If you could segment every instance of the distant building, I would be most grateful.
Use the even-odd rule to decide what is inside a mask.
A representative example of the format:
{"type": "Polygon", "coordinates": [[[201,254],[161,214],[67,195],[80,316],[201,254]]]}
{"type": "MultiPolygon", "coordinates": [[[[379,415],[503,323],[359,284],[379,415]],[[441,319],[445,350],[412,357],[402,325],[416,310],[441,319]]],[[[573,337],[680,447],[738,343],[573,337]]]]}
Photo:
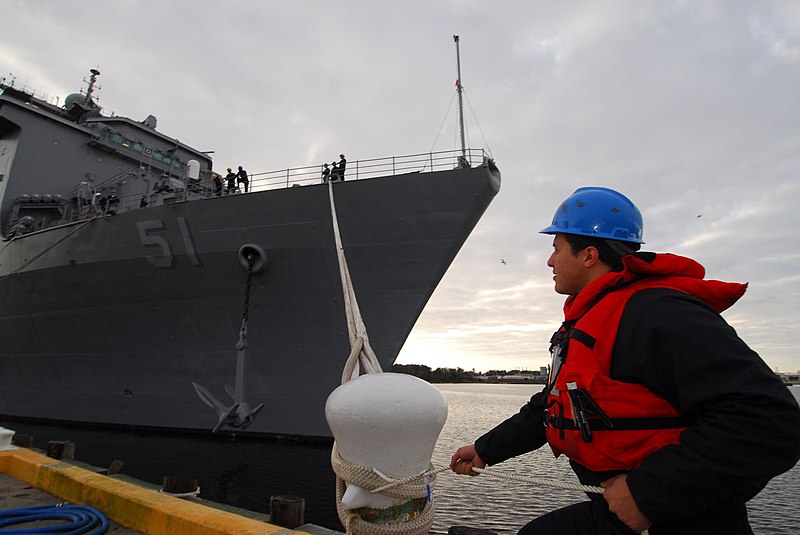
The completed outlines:
{"type": "Polygon", "coordinates": [[[785,373],[787,372],[776,373],[786,385],[796,385],[800,384],[800,370],[796,371],[798,372],[792,373],[793,372],[785,373]]]}

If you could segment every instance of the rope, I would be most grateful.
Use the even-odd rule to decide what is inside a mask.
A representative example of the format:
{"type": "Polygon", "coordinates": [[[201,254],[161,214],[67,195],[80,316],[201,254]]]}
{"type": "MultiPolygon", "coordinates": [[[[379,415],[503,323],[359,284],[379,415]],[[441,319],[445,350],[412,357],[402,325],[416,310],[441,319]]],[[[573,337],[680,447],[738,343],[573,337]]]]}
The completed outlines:
{"type": "MultiPolygon", "coordinates": [[[[86,222],[73,230],[33,257],[5,276],[0,280],[0,284],[2,284],[11,277],[23,269],[54,248],[59,244],[80,230],[99,217],[98,215],[94,217],[86,220],[86,222]]],[[[6,246],[10,245],[10,241],[6,246]]],[[[5,246],[3,250],[5,252],[5,246]]]]}
{"type": "MultiPolygon", "coordinates": [[[[401,482],[392,480],[377,470],[353,464],[341,457],[335,441],[332,450],[331,463],[336,476],[336,505],[339,518],[346,530],[347,535],[420,535],[428,533],[433,523],[434,507],[430,497],[430,487],[436,478],[431,478],[424,482],[415,477],[408,481],[401,482]],[[344,508],[342,501],[348,483],[366,489],[378,489],[385,485],[388,479],[391,484],[384,487],[390,491],[383,494],[406,501],[423,498],[427,498],[421,512],[411,512],[408,519],[401,517],[395,524],[379,524],[365,521],[355,512],[344,508]]],[[[367,374],[383,372],[381,366],[369,342],[365,325],[361,316],[345,256],[340,233],[333,192],[333,182],[328,182],[328,187],[333,227],[343,293],[351,351],[345,364],[342,375],[342,385],[358,376],[360,365],[367,374]]]]}
{"type": "MultiPolygon", "coordinates": [[[[454,91],[451,100],[439,129],[428,153],[432,153],[438,139],[443,129],[443,128],[456,97],[457,91],[454,91]]],[[[421,171],[427,167],[427,161],[422,167],[421,171]]]]}
{"type": "Polygon", "coordinates": [[[432,465],[427,471],[401,479],[395,479],[382,473],[378,469],[361,466],[350,462],[342,458],[338,450],[338,446],[334,443],[331,456],[331,463],[335,473],[342,476],[347,482],[368,490],[372,493],[379,493],[398,499],[428,498],[429,488],[435,484],[436,474],[442,470],[434,471],[432,465]]]}
{"type": "MultiPolygon", "coordinates": [[[[364,488],[371,489],[370,493],[379,493],[394,497],[414,497],[414,489],[421,495],[420,489],[425,485],[425,490],[428,494],[429,501],[422,513],[424,515],[430,514],[431,524],[423,531],[410,531],[411,534],[427,533],[433,521],[433,509],[430,497],[430,489],[434,484],[438,473],[450,471],[450,467],[442,467],[435,470],[431,464],[430,469],[418,474],[399,479],[392,478],[373,468],[362,467],[348,462],[339,456],[335,442],[332,454],[332,465],[337,476],[337,511],[342,522],[347,528],[347,535],[392,535],[401,531],[381,531],[375,528],[386,527],[363,522],[358,515],[342,508],[341,499],[345,489],[344,480],[364,488]],[[389,483],[379,486],[375,486],[381,479],[389,483]],[[427,513],[429,503],[432,511],[427,513]]],[[[601,494],[605,491],[600,487],[520,475],[494,469],[473,467],[472,470],[482,475],[504,479],[523,482],[565,490],[571,490],[601,494]]],[[[648,535],[649,531],[645,529],[639,535],[648,535]]]]}
{"type": "Polygon", "coordinates": [[[68,505],[64,506],[40,506],[0,511],[0,528],[16,524],[20,524],[42,520],[61,520],[67,523],[57,524],[36,528],[2,529],[2,534],[28,534],[32,533],[49,534],[84,534],[99,535],[107,532],[109,524],[107,517],[100,511],[94,507],[79,505],[68,505]]]}
{"type": "Polygon", "coordinates": [[[466,95],[466,91],[462,90],[462,93],[467,101],[468,106],[475,122],[477,126],[487,150],[490,157],[492,157],[492,152],[488,142],[480,126],[480,124],[474,111],[466,95]]]}
{"type": "Polygon", "coordinates": [[[567,490],[575,490],[590,493],[595,493],[602,494],[605,490],[601,487],[591,486],[574,483],[563,482],[554,480],[524,476],[520,475],[488,468],[483,468],[473,467],[472,470],[476,472],[490,476],[499,478],[525,482],[567,490]]]}
{"type": "MultiPolygon", "coordinates": [[[[549,479],[524,476],[512,473],[489,468],[483,468],[473,467],[472,470],[480,474],[492,477],[523,482],[565,490],[573,490],[591,493],[603,494],[604,489],[600,487],[565,482],[549,479]]],[[[415,480],[432,477],[435,479],[436,474],[450,471],[450,467],[443,467],[436,469],[432,467],[427,471],[401,479],[394,479],[384,475],[375,469],[372,469],[381,477],[389,483],[370,491],[376,493],[392,494],[386,491],[399,484],[405,484],[415,480]]]]}
{"type": "Polygon", "coordinates": [[[328,182],[329,195],[333,227],[340,273],[342,283],[345,309],[348,325],[348,332],[351,348],[351,352],[346,362],[342,376],[342,384],[358,376],[358,364],[362,365],[366,373],[382,373],[382,368],[369,342],[365,326],[362,319],[350,276],[341,239],[333,192],[333,182],[328,182]]]}
{"type": "Polygon", "coordinates": [[[337,513],[341,522],[345,526],[347,535],[419,535],[428,533],[433,523],[435,510],[430,495],[430,489],[435,483],[435,475],[428,471],[418,475],[396,480],[383,474],[379,470],[354,464],[341,457],[334,441],[331,457],[331,463],[336,476],[336,501],[337,513]],[[393,524],[378,524],[364,521],[356,512],[343,508],[342,498],[346,489],[345,483],[355,485],[375,493],[379,492],[403,502],[426,497],[424,508],[411,519],[393,524]],[[390,480],[390,485],[383,485],[390,480]]]}
{"type": "Polygon", "coordinates": [[[160,493],[173,497],[180,498],[194,498],[200,495],[200,487],[198,486],[194,491],[182,493],[172,493],[164,490],[163,488],[159,490],[159,494],[160,493]]]}
{"type": "Polygon", "coordinates": [[[444,469],[434,470],[431,463],[429,469],[417,474],[403,478],[397,479],[382,473],[377,467],[372,469],[374,473],[388,483],[380,487],[371,490],[371,493],[382,493],[386,494],[386,491],[401,485],[405,488],[412,488],[409,484],[414,483],[423,477],[426,487],[426,492],[429,492],[431,487],[435,481],[436,475],[444,469]]]}

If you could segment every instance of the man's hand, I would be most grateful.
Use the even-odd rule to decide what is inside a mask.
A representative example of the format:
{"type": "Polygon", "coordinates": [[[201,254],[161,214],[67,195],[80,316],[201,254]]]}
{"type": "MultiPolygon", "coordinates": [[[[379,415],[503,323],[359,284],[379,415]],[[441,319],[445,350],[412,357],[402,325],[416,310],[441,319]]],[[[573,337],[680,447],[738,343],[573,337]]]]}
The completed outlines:
{"type": "Polygon", "coordinates": [[[472,470],[473,467],[481,468],[485,468],[486,464],[480,457],[477,452],[474,444],[460,447],[451,458],[450,467],[452,471],[458,474],[464,474],[473,476],[480,475],[472,470]]]}
{"type": "Polygon", "coordinates": [[[605,490],[603,496],[609,506],[609,510],[613,513],[627,526],[634,531],[638,533],[650,527],[651,523],[649,520],[639,508],[632,495],[627,484],[627,475],[621,474],[601,483],[601,487],[605,490]]]}

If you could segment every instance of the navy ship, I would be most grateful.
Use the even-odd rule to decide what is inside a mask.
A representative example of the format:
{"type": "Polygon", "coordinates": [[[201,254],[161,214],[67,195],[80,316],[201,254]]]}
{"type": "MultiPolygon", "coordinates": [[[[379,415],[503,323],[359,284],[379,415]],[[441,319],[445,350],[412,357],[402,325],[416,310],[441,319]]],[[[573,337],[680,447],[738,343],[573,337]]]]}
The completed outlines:
{"type": "Polygon", "coordinates": [[[67,96],[61,106],[6,79],[0,80],[0,394],[0,417],[13,420],[64,422],[129,428],[242,433],[270,436],[330,437],[323,410],[328,394],[341,383],[342,369],[350,351],[329,194],[334,196],[340,234],[352,283],[372,346],[384,370],[389,370],[430,296],[499,189],[501,173],[481,149],[441,152],[347,162],[345,180],[323,184],[320,165],[251,174],[250,191],[218,195],[210,156],[158,131],[155,116],[140,121],[103,113],[94,96],[99,71],[92,69],[86,90],[67,96]]]}

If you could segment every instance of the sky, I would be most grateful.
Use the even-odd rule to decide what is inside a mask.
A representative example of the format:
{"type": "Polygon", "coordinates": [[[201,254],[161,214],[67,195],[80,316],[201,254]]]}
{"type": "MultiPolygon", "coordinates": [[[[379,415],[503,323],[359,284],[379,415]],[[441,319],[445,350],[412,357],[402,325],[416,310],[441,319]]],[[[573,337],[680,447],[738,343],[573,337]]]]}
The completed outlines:
{"type": "Polygon", "coordinates": [[[142,120],[151,114],[158,118],[158,130],[198,149],[212,151],[216,170],[241,165],[255,173],[332,161],[342,151],[350,161],[459,148],[455,107],[456,53],[453,35],[459,35],[468,147],[488,150],[502,172],[502,187],[432,297],[397,359],[399,363],[484,370],[537,369],[548,364],[548,339],[560,324],[563,297],[554,293],[551,269],[546,266],[553,239],[537,232],[549,224],[557,206],[580,186],[606,186],[624,192],[643,213],[645,250],[689,255],[706,267],[708,278],[749,283],[748,293],[723,316],[772,369],[784,372],[800,370],[797,327],[800,295],[800,2],[763,0],[497,1],[460,0],[348,1],[171,1],[1,0],[0,76],[60,99],[81,89],[91,67],[101,70],[99,97],[105,112],[142,120]]]}

